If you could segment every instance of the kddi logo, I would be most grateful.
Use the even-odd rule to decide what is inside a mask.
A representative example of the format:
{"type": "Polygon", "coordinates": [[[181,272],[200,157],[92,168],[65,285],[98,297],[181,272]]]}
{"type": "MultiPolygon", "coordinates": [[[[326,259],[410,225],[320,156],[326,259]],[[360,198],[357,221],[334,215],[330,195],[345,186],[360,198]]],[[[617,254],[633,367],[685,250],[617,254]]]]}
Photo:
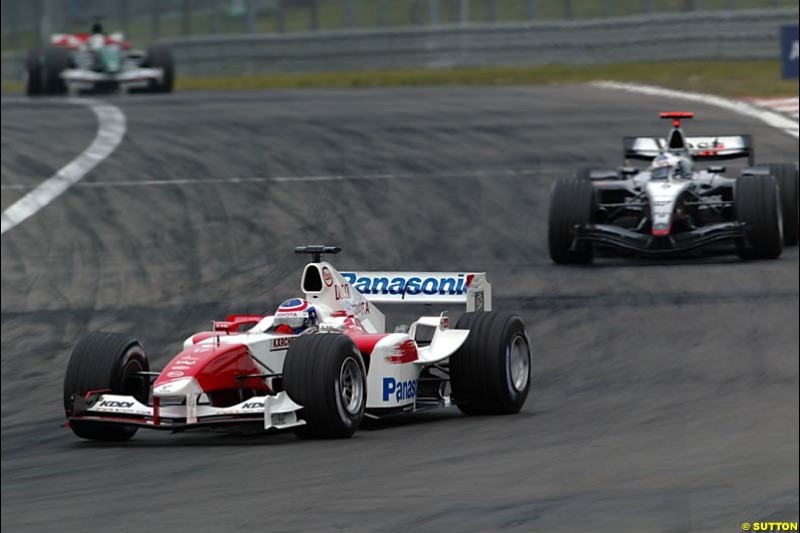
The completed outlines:
{"type": "Polygon", "coordinates": [[[107,400],[102,400],[99,405],[100,407],[119,408],[130,408],[134,406],[134,402],[125,401],[107,400]]]}
{"type": "Polygon", "coordinates": [[[262,402],[255,401],[251,402],[248,402],[243,404],[242,409],[263,409],[264,407],[264,403],[262,402]]]}

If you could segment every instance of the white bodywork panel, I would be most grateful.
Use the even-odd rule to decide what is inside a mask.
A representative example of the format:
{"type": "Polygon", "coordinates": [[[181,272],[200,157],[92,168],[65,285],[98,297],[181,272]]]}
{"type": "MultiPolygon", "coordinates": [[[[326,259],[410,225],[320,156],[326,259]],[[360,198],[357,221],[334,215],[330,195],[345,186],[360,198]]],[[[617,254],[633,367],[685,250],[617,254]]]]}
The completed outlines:
{"type": "Polygon", "coordinates": [[[655,180],[649,181],[646,185],[646,191],[651,210],[652,224],[652,229],[654,233],[669,233],[672,223],[672,219],[675,209],[675,204],[677,200],[693,183],[689,180],[655,180]]]}

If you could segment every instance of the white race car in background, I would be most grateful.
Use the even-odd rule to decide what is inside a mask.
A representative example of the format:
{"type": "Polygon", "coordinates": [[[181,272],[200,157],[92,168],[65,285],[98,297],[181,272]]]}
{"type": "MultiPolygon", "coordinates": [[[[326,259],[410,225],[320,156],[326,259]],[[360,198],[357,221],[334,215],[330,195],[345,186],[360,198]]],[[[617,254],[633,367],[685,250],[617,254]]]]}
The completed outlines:
{"type": "Polygon", "coordinates": [[[491,311],[491,286],[483,273],[395,273],[339,272],[320,256],[340,252],[336,247],[308,246],[295,249],[296,253],[313,254],[313,261],[305,266],[301,279],[302,297],[285,302],[274,316],[233,315],[214,325],[214,330],[191,335],[183,348],[161,372],[150,372],[149,360],[140,342],[134,337],[112,333],[93,333],[80,340],[73,349],[64,382],[64,406],[70,427],[78,437],[97,440],[128,440],[140,427],[174,431],[213,427],[267,430],[291,429],[302,436],[337,438],[352,436],[365,416],[376,418],[451,405],[468,414],[508,414],[520,411],[530,390],[531,348],[525,325],[517,314],[491,311]],[[447,313],[421,317],[408,327],[401,326],[387,333],[384,316],[374,303],[465,304],[467,311],[451,330],[447,313]],[[286,329],[285,317],[308,317],[313,306],[313,325],[298,335],[286,329]]]}
{"type": "Polygon", "coordinates": [[[173,90],[175,71],[174,62],[169,49],[161,45],[153,45],[146,51],[134,49],[121,33],[104,34],[101,27],[95,27],[92,33],[64,34],[51,35],[50,45],[43,49],[37,48],[29,51],[26,64],[26,91],[29,96],[50,95],[61,95],[69,93],[106,92],[116,92],[123,89],[133,92],[168,93],[173,90]]]}

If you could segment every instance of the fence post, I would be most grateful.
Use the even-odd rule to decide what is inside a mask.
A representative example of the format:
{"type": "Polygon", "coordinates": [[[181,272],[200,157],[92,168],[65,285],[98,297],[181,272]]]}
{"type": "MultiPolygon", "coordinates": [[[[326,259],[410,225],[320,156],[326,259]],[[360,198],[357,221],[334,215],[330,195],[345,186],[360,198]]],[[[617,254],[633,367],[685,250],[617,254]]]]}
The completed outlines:
{"type": "Polygon", "coordinates": [[[527,18],[530,22],[536,18],[536,4],[535,0],[528,0],[527,3],[527,18]]]}
{"type": "Polygon", "coordinates": [[[209,0],[210,2],[209,8],[210,22],[210,30],[213,35],[218,35],[220,32],[220,26],[219,22],[220,12],[220,0],[209,0]]]}
{"type": "Polygon", "coordinates": [[[469,0],[460,0],[459,13],[459,21],[462,23],[468,23],[470,19],[470,4],[469,0]]]}
{"type": "Polygon", "coordinates": [[[309,7],[309,29],[316,31],[319,30],[319,0],[311,0],[309,7]]]}
{"type": "Polygon", "coordinates": [[[254,34],[256,29],[256,11],[255,6],[253,0],[246,0],[246,34],[254,34]]]}
{"type": "Polygon", "coordinates": [[[439,7],[438,0],[428,0],[429,10],[428,22],[432,25],[435,25],[439,23],[439,7]]]}
{"type": "Polygon", "coordinates": [[[387,4],[388,0],[379,0],[378,7],[378,20],[377,22],[379,27],[383,27],[387,25],[387,4]]]}
{"type": "Polygon", "coordinates": [[[353,0],[343,0],[343,26],[346,28],[352,28],[354,23],[353,0]]]}
{"type": "Polygon", "coordinates": [[[572,0],[563,0],[563,17],[566,19],[572,19],[573,14],[572,7],[572,0]]]}
{"type": "Polygon", "coordinates": [[[603,16],[605,17],[609,17],[613,15],[614,11],[614,0],[604,0],[603,5],[603,16]]]}
{"type": "Polygon", "coordinates": [[[160,36],[160,17],[159,0],[152,0],[151,7],[152,11],[151,12],[152,19],[151,24],[151,40],[156,41],[160,36]]]}
{"type": "Polygon", "coordinates": [[[279,33],[284,33],[286,30],[286,26],[285,9],[284,0],[277,0],[276,28],[279,33]]]}
{"type": "Polygon", "coordinates": [[[488,22],[496,22],[497,18],[497,9],[496,0],[486,0],[486,17],[488,22]]]}
{"type": "Polygon", "coordinates": [[[118,14],[120,27],[123,34],[127,36],[129,34],[128,13],[128,0],[118,0],[118,14]]]}
{"type": "Polygon", "coordinates": [[[181,4],[181,35],[189,35],[191,32],[191,23],[190,19],[191,7],[190,0],[183,0],[181,4]]]}

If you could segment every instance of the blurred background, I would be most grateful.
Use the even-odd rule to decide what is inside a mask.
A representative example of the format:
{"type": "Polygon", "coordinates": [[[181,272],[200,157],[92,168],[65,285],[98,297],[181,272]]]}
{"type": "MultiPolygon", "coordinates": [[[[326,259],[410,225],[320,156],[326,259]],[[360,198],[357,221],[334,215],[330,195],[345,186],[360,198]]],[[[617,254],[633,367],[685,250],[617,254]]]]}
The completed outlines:
{"type": "Polygon", "coordinates": [[[170,46],[177,64],[178,89],[388,85],[416,85],[436,83],[476,83],[581,82],[596,78],[665,83],[715,73],[716,85],[706,88],[728,94],[734,84],[741,94],[783,95],[797,86],[779,83],[781,46],[779,35],[782,26],[798,23],[798,0],[6,0],[2,2],[2,77],[6,91],[25,77],[25,51],[47,43],[52,33],[86,32],[94,19],[101,18],[107,31],[122,31],[135,46],[143,48],[157,41],[170,46]],[[644,73],[653,62],[726,61],[759,61],[746,67],[754,79],[769,76],[775,83],[750,89],[747,76],[739,76],[733,85],[725,80],[731,64],[675,65],[655,73],[644,73]],[[531,67],[578,66],[582,68],[559,72],[530,71],[531,67]],[[273,75],[310,74],[331,73],[328,78],[280,78],[273,75]],[[598,65],[623,65],[625,69],[596,71],[598,65]],[[383,76],[366,77],[356,73],[383,71],[383,76]],[[493,72],[475,72],[475,68],[492,68],[493,72]]]}

